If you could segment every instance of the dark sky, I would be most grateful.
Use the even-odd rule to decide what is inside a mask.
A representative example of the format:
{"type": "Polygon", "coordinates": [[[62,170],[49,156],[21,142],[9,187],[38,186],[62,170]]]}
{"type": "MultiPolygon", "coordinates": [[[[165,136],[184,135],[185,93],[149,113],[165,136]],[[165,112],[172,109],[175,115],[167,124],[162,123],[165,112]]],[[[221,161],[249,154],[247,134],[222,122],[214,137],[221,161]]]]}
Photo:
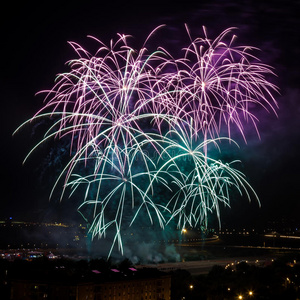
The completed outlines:
{"type": "Polygon", "coordinates": [[[184,23],[188,23],[194,33],[200,33],[202,25],[206,26],[210,34],[215,35],[228,27],[237,27],[238,43],[256,46],[262,50],[260,58],[266,63],[274,67],[278,77],[272,80],[280,87],[280,95],[275,96],[279,105],[278,118],[271,114],[259,112],[261,140],[250,132],[247,146],[241,141],[241,157],[243,161],[243,171],[259,195],[263,206],[259,209],[256,204],[233,202],[231,211],[226,211],[224,218],[226,222],[258,222],[262,220],[286,218],[295,220],[299,223],[299,179],[300,161],[299,157],[300,141],[299,56],[299,17],[296,12],[300,10],[300,2],[295,0],[279,1],[213,1],[191,1],[142,1],[138,4],[126,1],[108,1],[104,4],[99,1],[87,1],[59,4],[42,1],[38,3],[18,2],[11,3],[3,11],[1,22],[1,70],[2,130],[4,137],[1,149],[2,155],[2,189],[0,217],[35,218],[58,214],[60,218],[64,213],[63,204],[49,204],[50,182],[54,182],[48,171],[41,181],[41,156],[34,156],[22,167],[22,160],[34,143],[32,139],[34,128],[29,127],[12,138],[12,133],[20,124],[32,116],[42,105],[43,98],[34,94],[39,91],[52,86],[57,73],[67,70],[65,62],[76,56],[66,41],[74,41],[88,46],[90,42],[85,36],[93,35],[106,42],[115,36],[117,32],[131,34],[142,42],[148,33],[157,25],[166,24],[170,30],[162,35],[163,43],[180,47],[184,38],[184,23]]]}

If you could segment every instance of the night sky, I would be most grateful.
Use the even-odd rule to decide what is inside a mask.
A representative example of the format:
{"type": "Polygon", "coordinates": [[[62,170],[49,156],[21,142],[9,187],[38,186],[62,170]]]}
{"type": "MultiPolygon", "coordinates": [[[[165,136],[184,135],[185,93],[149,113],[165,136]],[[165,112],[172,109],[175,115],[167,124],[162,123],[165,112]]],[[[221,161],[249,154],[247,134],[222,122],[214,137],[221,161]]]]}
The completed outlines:
{"type": "Polygon", "coordinates": [[[279,1],[213,1],[149,1],[138,4],[127,1],[108,1],[105,5],[98,1],[86,1],[60,4],[42,1],[33,3],[25,2],[19,4],[11,2],[3,11],[1,21],[1,69],[2,131],[4,136],[1,149],[2,165],[2,189],[0,219],[11,216],[16,219],[72,219],[76,212],[75,204],[66,199],[60,204],[56,201],[49,202],[48,197],[55,178],[51,169],[45,171],[47,147],[42,148],[40,153],[34,155],[23,167],[21,162],[35,142],[35,128],[29,126],[13,137],[12,133],[20,124],[31,117],[42,105],[43,97],[34,95],[38,91],[52,87],[56,74],[68,70],[64,62],[77,57],[66,41],[75,41],[89,49],[91,41],[85,36],[93,35],[106,42],[115,37],[118,32],[133,35],[141,44],[153,28],[161,24],[166,24],[168,29],[161,36],[161,44],[182,48],[187,40],[183,23],[188,23],[194,34],[200,34],[202,25],[206,26],[210,36],[215,36],[228,27],[237,27],[238,44],[255,46],[262,50],[259,55],[263,62],[275,68],[278,78],[272,78],[272,82],[279,86],[281,95],[275,95],[279,105],[278,116],[264,112],[258,112],[261,140],[249,130],[247,145],[237,136],[241,148],[238,154],[242,161],[242,170],[258,194],[262,204],[261,208],[255,203],[233,200],[231,209],[224,212],[223,222],[235,224],[262,222],[284,218],[300,223],[299,175],[300,165],[299,153],[300,147],[299,42],[299,16],[300,2],[295,0],[279,1]]]}

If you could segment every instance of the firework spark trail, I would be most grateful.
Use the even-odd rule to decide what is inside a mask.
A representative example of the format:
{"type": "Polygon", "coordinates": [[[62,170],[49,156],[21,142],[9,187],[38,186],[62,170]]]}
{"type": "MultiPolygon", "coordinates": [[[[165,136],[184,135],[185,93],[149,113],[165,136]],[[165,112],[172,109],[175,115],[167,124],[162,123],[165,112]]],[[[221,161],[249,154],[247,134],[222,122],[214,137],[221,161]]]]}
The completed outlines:
{"type": "Polygon", "coordinates": [[[246,141],[243,125],[244,121],[251,122],[258,134],[257,124],[257,119],[251,110],[249,106],[261,106],[268,110],[269,108],[276,113],[274,107],[277,107],[277,103],[272,95],[271,91],[277,91],[276,86],[272,84],[265,79],[265,75],[274,74],[270,67],[263,64],[250,52],[254,48],[247,46],[233,46],[235,36],[232,36],[229,44],[225,44],[225,40],[233,28],[230,28],[222,32],[216,39],[212,41],[207,38],[206,29],[203,27],[205,38],[197,38],[193,40],[187,27],[186,27],[191,41],[190,45],[184,49],[185,52],[184,59],[178,60],[178,67],[179,71],[175,80],[180,84],[176,91],[177,95],[172,98],[177,100],[178,116],[188,122],[191,117],[195,121],[194,125],[196,132],[201,131],[205,138],[212,138],[219,136],[223,121],[227,128],[229,137],[231,136],[231,124],[235,125],[246,141]]]}
{"type": "Polygon", "coordinates": [[[70,159],[59,175],[53,189],[64,179],[64,184],[61,194],[61,200],[67,189],[71,189],[70,196],[78,191],[79,186],[85,188],[83,201],[78,209],[86,220],[92,219],[90,230],[93,237],[105,238],[108,232],[112,233],[110,255],[115,246],[123,253],[122,226],[131,226],[137,222],[140,214],[146,214],[151,224],[157,221],[162,228],[175,219],[179,228],[208,224],[208,213],[215,213],[220,220],[220,204],[230,206],[230,194],[234,188],[249,199],[258,198],[242,173],[233,167],[234,162],[226,163],[209,156],[209,146],[213,145],[219,149],[220,140],[232,141],[232,127],[236,127],[246,142],[244,123],[251,123],[258,134],[257,120],[253,109],[258,106],[276,113],[277,104],[272,94],[277,91],[276,86],[266,80],[266,76],[274,75],[270,67],[261,63],[251,52],[254,48],[247,46],[234,46],[236,37],[231,34],[232,28],[225,30],[214,40],[209,40],[204,26],[204,38],[193,38],[187,25],[186,29],[191,43],[183,50],[183,58],[176,59],[164,48],[160,46],[153,53],[147,50],[146,45],[159,26],[148,36],[141,50],[130,47],[129,36],[119,34],[116,41],[106,45],[95,37],[90,37],[98,43],[99,47],[94,56],[75,42],[69,42],[79,57],[68,62],[71,71],[59,75],[53,88],[46,92],[45,105],[26,123],[48,117],[54,121],[41,140],[30,152],[25,159],[49,138],[70,139],[70,159]],[[170,198],[162,200],[156,192],[162,189],[169,190],[170,198]],[[90,206],[94,208],[92,214],[85,217],[83,209],[90,206]],[[227,128],[227,137],[221,137],[223,127],[227,128]]]}
{"type": "MultiPolygon", "coordinates": [[[[161,178],[163,173],[165,177],[169,177],[168,186],[172,186],[174,194],[170,200],[165,206],[172,212],[172,216],[170,220],[178,216],[178,227],[182,229],[187,225],[194,227],[200,224],[208,225],[208,212],[215,212],[220,218],[219,203],[223,203],[226,206],[230,206],[229,200],[230,190],[236,189],[241,195],[245,194],[250,202],[251,198],[250,192],[259,203],[258,197],[245,178],[243,174],[231,166],[239,162],[223,163],[222,161],[207,157],[204,150],[208,145],[212,144],[221,151],[218,145],[220,141],[228,141],[238,146],[234,141],[227,138],[217,138],[203,141],[202,143],[195,143],[194,134],[186,135],[186,131],[178,127],[168,132],[164,137],[162,150],[160,158],[157,162],[158,167],[155,171],[150,187],[152,183],[157,177],[161,178]],[[188,164],[190,165],[188,171],[181,171],[188,164]]],[[[195,129],[190,127],[191,131],[195,129]]]]}

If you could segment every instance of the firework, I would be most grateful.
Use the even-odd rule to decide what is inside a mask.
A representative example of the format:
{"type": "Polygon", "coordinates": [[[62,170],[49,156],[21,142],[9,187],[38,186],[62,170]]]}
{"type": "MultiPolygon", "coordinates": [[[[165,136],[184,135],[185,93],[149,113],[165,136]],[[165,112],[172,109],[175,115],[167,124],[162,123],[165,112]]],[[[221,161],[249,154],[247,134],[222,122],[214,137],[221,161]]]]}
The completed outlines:
{"type": "Polygon", "coordinates": [[[251,123],[258,132],[254,108],[259,106],[275,112],[277,104],[272,94],[278,88],[266,80],[266,76],[273,75],[271,68],[261,63],[251,52],[254,48],[247,46],[234,46],[235,36],[231,34],[231,28],[224,31],[214,40],[209,40],[204,27],[204,37],[193,39],[190,30],[185,26],[191,43],[183,49],[183,58],[174,58],[167,50],[160,46],[152,53],[145,48],[152,35],[160,26],[149,35],[139,51],[129,45],[130,36],[120,35],[108,45],[93,37],[100,47],[93,55],[76,43],[69,42],[79,57],[68,62],[71,71],[59,75],[53,88],[45,92],[45,105],[30,121],[48,117],[53,121],[42,140],[32,149],[26,158],[45,141],[55,138],[70,140],[70,159],[59,175],[53,189],[59,186],[59,181],[64,180],[61,197],[70,189],[72,194],[77,192],[79,187],[84,187],[83,201],[78,209],[86,220],[91,220],[90,230],[93,236],[103,238],[112,233],[111,253],[116,244],[122,253],[122,227],[135,225],[140,215],[147,215],[150,223],[157,222],[163,228],[175,219],[178,227],[208,225],[208,213],[215,212],[220,220],[220,204],[230,206],[230,193],[234,188],[251,199],[251,194],[258,200],[257,196],[240,171],[233,167],[235,161],[226,163],[212,157],[209,152],[211,145],[219,149],[220,140],[232,141],[232,128],[236,127],[246,141],[244,123],[251,123]],[[167,189],[169,197],[162,200],[158,193],[167,189]],[[92,207],[92,212],[87,215],[83,212],[85,207],[92,207]],[[222,137],[225,127],[228,136],[222,137]]]}

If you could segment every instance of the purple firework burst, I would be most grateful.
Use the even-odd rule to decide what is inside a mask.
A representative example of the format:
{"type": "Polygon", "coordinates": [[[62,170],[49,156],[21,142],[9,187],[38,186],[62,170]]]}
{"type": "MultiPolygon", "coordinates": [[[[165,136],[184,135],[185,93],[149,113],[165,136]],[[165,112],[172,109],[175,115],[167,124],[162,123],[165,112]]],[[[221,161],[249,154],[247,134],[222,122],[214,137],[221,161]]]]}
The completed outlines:
{"type": "Polygon", "coordinates": [[[160,46],[153,53],[147,50],[147,44],[159,25],[147,38],[140,50],[130,47],[129,36],[119,34],[116,40],[107,45],[94,37],[90,37],[100,46],[93,55],[76,43],[69,42],[79,57],[68,62],[71,71],[58,75],[53,89],[46,91],[45,105],[30,121],[46,117],[54,120],[43,138],[28,155],[42,143],[51,138],[69,139],[71,158],[59,175],[54,187],[64,178],[62,197],[67,187],[71,188],[71,195],[80,187],[85,186],[83,201],[79,208],[93,206],[93,213],[85,218],[92,218],[90,230],[94,236],[104,237],[113,231],[110,255],[115,243],[123,253],[122,236],[122,226],[132,226],[141,213],[146,213],[151,224],[156,220],[163,229],[171,220],[177,219],[177,227],[207,225],[208,213],[215,212],[220,219],[219,203],[230,206],[230,190],[235,189],[251,198],[250,192],[258,199],[242,173],[233,167],[232,163],[225,163],[210,156],[208,145],[212,144],[219,148],[219,141],[223,139],[232,141],[232,128],[236,127],[246,141],[244,123],[251,123],[258,134],[255,107],[259,106],[276,113],[277,104],[273,95],[277,88],[265,78],[274,74],[270,67],[260,62],[252,53],[254,48],[247,46],[235,46],[236,36],[232,34],[232,28],[227,29],[214,39],[209,39],[205,27],[203,37],[194,38],[186,25],[186,30],[191,42],[185,47],[181,58],[175,58],[164,48],[160,46]],[[164,201],[156,193],[163,189],[168,190],[169,198],[164,201]],[[227,131],[227,137],[220,136],[227,131]],[[187,159],[189,168],[185,167],[187,159]]]}

